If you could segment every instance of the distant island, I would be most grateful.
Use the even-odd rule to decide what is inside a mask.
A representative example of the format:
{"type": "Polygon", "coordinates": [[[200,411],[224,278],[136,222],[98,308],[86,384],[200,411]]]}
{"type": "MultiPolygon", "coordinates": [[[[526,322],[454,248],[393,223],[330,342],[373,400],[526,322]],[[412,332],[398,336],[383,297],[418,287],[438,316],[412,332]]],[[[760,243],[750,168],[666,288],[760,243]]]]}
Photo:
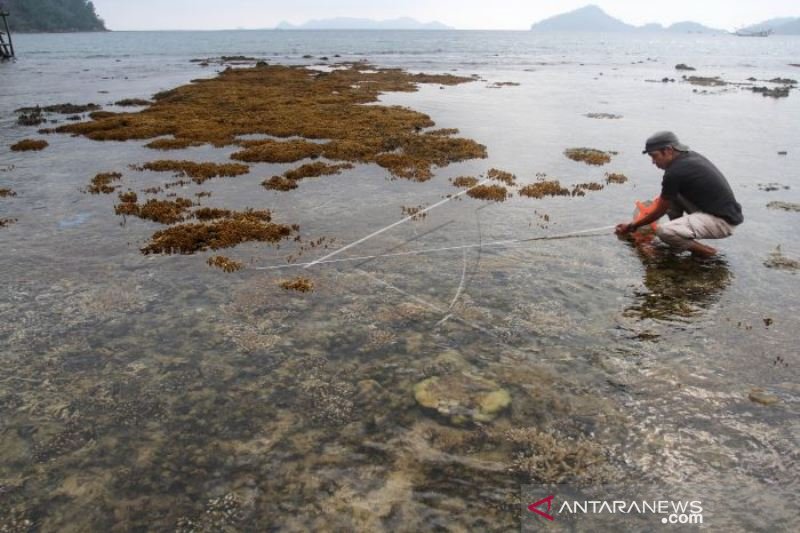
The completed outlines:
{"type": "Polygon", "coordinates": [[[738,29],[741,32],[758,32],[771,30],[773,34],[784,35],[800,35],[800,17],[797,18],[789,17],[771,19],[757,24],[738,29]]]}
{"type": "Polygon", "coordinates": [[[658,32],[718,34],[726,33],[726,31],[707,27],[695,22],[686,21],[673,24],[667,27],[654,23],[638,27],[624,22],[607,14],[600,8],[594,5],[588,5],[582,8],[566,13],[545,19],[531,26],[531,31],[574,31],[597,32],[658,32]]]}
{"type": "Polygon", "coordinates": [[[436,21],[427,23],[423,23],[408,17],[386,20],[377,20],[357,18],[349,18],[343,17],[338,18],[311,20],[299,25],[294,25],[284,21],[279,24],[275,29],[282,30],[318,30],[322,29],[329,30],[451,30],[453,28],[436,21]]]}
{"type": "Polygon", "coordinates": [[[10,13],[8,21],[11,32],[74,32],[107,31],[104,22],[99,18],[91,1],[83,0],[0,0],[1,10],[10,13]]]}

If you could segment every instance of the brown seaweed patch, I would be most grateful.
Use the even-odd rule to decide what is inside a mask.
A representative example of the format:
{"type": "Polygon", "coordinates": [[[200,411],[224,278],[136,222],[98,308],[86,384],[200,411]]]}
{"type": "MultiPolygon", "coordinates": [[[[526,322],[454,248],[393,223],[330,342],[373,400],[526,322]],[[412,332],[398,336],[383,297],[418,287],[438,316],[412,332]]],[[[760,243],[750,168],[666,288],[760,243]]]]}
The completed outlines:
{"type": "Polygon", "coordinates": [[[466,188],[473,187],[479,183],[479,179],[475,177],[469,176],[459,176],[461,177],[452,178],[451,181],[453,185],[457,187],[466,188]]]}
{"type": "Polygon", "coordinates": [[[210,257],[207,261],[207,264],[214,267],[219,268],[225,272],[230,273],[240,270],[244,265],[240,262],[236,261],[224,256],[219,255],[210,257]]]}
{"type": "Polygon", "coordinates": [[[586,191],[598,191],[603,189],[605,185],[595,182],[576,184],[571,192],[571,196],[585,196],[586,191]]]}
{"type": "Polygon", "coordinates": [[[225,70],[215,79],[202,80],[155,95],[153,104],[143,111],[97,116],[90,122],[61,126],[57,131],[85,136],[97,140],[126,140],[171,136],[176,139],[220,146],[237,144],[243,148],[233,155],[234,159],[256,162],[290,162],[321,155],[336,160],[372,163],[382,154],[381,164],[396,176],[423,180],[429,178],[431,165],[443,166],[455,161],[485,156],[485,147],[467,139],[453,138],[454,130],[438,130],[423,134],[423,129],[435,125],[429,116],[400,106],[364,105],[376,103],[381,93],[391,91],[415,92],[419,83],[450,85],[469,82],[475,79],[448,75],[410,74],[399,69],[379,69],[367,64],[354,64],[329,72],[315,72],[305,68],[259,64],[253,68],[225,70]],[[327,139],[326,145],[303,140],[277,141],[237,141],[241,136],[250,134],[269,135],[281,138],[327,139]],[[403,158],[386,157],[397,153],[403,158]]]}
{"type": "Polygon", "coordinates": [[[201,208],[196,210],[193,215],[197,220],[205,221],[222,218],[229,218],[233,216],[233,212],[227,209],[206,207],[201,208]]]}
{"type": "Polygon", "coordinates": [[[574,161],[583,162],[590,165],[601,166],[610,162],[612,153],[590,148],[580,147],[582,148],[572,148],[564,151],[565,156],[574,161]]]}
{"type": "Polygon", "coordinates": [[[17,219],[11,218],[0,218],[0,228],[3,228],[8,226],[17,222],[17,219]]]}
{"type": "Polygon", "coordinates": [[[13,197],[17,196],[17,193],[10,189],[6,188],[0,188],[0,198],[13,197]]]}
{"type": "Polygon", "coordinates": [[[455,135],[459,134],[459,129],[455,128],[443,128],[424,132],[426,135],[441,136],[448,136],[455,135]]]}
{"type": "Polygon", "coordinates": [[[309,177],[317,177],[325,175],[329,175],[340,174],[342,170],[352,169],[354,165],[347,163],[333,165],[322,162],[315,162],[313,163],[305,164],[297,168],[285,172],[284,175],[288,180],[298,180],[309,177]]]}
{"type": "Polygon", "coordinates": [[[117,101],[114,105],[122,107],[135,106],[147,106],[153,103],[148,100],[136,98],[127,98],[129,99],[124,99],[117,101]]]}
{"type": "Polygon", "coordinates": [[[247,165],[234,163],[228,164],[206,163],[200,163],[184,160],[160,160],[149,162],[139,167],[133,167],[137,170],[148,170],[158,172],[167,172],[171,171],[179,175],[191,177],[195,183],[200,184],[209,179],[216,177],[232,177],[248,173],[250,168],[247,165]]]}
{"type": "Polygon", "coordinates": [[[184,223],[156,232],[152,237],[150,243],[141,250],[144,255],[155,253],[164,254],[192,254],[199,251],[232,247],[244,242],[256,241],[274,243],[288,238],[300,229],[296,226],[283,225],[265,221],[263,212],[246,211],[235,213],[229,218],[206,223],[184,223]]]}
{"type": "Polygon", "coordinates": [[[542,180],[535,183],[527,185],[519,189],[519,195],[539,199],[545,196],[568,196],[571,194],[569,190],[561,185],[558,180],[542,180]]]}
{"type": "Polygon", "coordinates": [[[117,172],[110,172],[108,173],[99,173],[91,180],[91,184],[86,191],[92,194],[110,194],[117,190],[118,186],[112,186],[111,182],[120,180],[122,178],[122,174],[117,172]]]}
{"type": "Polygon", "coordinates": [[[299,276],[298,277],[290,279],[280,281],[279,284],[280,287],[286,290],[292,290],[305,293],[306,292],[313,291],[314,285],[312,280],[299,276]]]}
{"type": "Polygon", "coordinates": [[[118,114],[110,111],[95,111],[90,113],[89,114],[89,118],[93,120],[100,120],[116,116],[118,114]]]}
{"type": "Polygon", "coordinates": [[[132,202],[123,202],[114,207],[116,214],[123,215],[136,216],[140,218],[164,224],[171,224],[184,221],[186,212],[193,204],[190,200],[183,198],[177,198],[174,200],[168,200],[150,199],[142,205],[132,202]]]}
{"type": "Polygon", "coordinates": [[[499,185],[479,185],[468,190],[467,195],[473,198],[484,200],[495,201],[500,202],[504,201],[511,196],[506,187],[499,185]]]}
{"type": "Polygon", "coordinates": [[[165,138],[163,139],[157,139],[149,143],[145,144],[145,147],[153,149],[168,151],[166,150],[175,150],[188,148],[194,146],[199,146],[203,143],[187,139],[173,139],[165,138]]]}
{"type": "Polygon", "coordinates": [[[516,182],[516,176],[509,172],[500,170],[495,168],[491,168],[487,173],[487,178],[495,181],[499,181],[509,186],[514,186],[516,182]]]}
{"type": "Polygon", "coordinates": [[[392,175],[403,178],[421,182],[428,181],[433,175],[429,163],[423,160],[413,158],[403,154],[397,153],[388,153],[379,155],[374,159],[378,165],[388,170],[392,175]]]}
{"type": "Polygon", "coordinates": [[[606,173],[605,176],[606,180],[606,184],[622,184],[628,181],[628,177],[621,173],[606,173]]]}
{"type": "Polygon", "coordinates": [[[274,176],[262,182],[263,187],[269,190],[284,191],[284,192],[298,188],[296,181],[288,179],[282,176],[274,176]]]}
{"type": "Polygon", "coordinates": [[[415,207],[411,207],[401,206],[401,211],[403,215],[407,217],[411,217],[412,220],[417,221],[421,220],[427,217],[427,212],[423,212],[427,206],[420,205],[415,207]]]}
{"type": "Polygon", "coordinates": [[[285,163],[294,162],[308,158],[314,158],[320,156],[324,148],[319,144],[300,140],[284,141],[265,140],[261,141],[245,141],[240,143],[247,148],[231,155],[232,159],[250,162],[285,163]]]}
{"type": "Polygon", "coordinates": [[[40,151],[49,146],[48,142],[43,140],[27,139],[23,139],[10,147],[12,151],[40,151]]]}

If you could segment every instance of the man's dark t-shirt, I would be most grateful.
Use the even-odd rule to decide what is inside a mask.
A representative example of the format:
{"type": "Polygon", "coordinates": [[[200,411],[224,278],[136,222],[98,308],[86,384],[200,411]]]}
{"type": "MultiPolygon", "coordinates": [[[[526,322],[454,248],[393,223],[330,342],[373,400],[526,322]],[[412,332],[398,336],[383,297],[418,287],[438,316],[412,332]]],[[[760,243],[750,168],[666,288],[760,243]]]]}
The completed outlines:
{"type": "Polygon", "coordinates": [[[736,200],[728,182],[721,172],[707,159],[698,153],[690,151],[680,153],[667,168],[663,176],[661,196],[667,200],[674,201],[679,194],[694,205],[701,211],[721,218],[733,225],[741,224],[743,220],[741,205],[736,200]]]}

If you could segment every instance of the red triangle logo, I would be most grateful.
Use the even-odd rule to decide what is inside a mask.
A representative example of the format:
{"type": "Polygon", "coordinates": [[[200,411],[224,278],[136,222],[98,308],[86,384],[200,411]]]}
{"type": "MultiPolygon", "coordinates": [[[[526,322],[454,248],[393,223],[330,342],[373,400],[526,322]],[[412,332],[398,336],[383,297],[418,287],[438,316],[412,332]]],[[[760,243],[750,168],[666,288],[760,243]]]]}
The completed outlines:
{"type": "Polygon", "coordinates": [[[537,514],[547,519],[548,520],[553,521],[554,517],[547,513],[537,508],[546,503],[547,505],[547,511],[550,512],[554,496],[555,495],[550,495],[528,506],[528,510],[537,514]]]}

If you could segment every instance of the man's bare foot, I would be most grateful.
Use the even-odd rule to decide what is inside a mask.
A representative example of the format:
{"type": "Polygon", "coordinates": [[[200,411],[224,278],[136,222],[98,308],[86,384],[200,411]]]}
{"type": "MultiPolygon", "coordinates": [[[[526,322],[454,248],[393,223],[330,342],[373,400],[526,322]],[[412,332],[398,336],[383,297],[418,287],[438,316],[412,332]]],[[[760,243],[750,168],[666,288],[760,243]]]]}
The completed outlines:
{"type": "Polygon", "coordinates": [[[708,246],[694,240],[688,249],[692,254],[693,256],[705,259],[712,258],[717,254],[717,250],[715,248],[708,246]]]}

